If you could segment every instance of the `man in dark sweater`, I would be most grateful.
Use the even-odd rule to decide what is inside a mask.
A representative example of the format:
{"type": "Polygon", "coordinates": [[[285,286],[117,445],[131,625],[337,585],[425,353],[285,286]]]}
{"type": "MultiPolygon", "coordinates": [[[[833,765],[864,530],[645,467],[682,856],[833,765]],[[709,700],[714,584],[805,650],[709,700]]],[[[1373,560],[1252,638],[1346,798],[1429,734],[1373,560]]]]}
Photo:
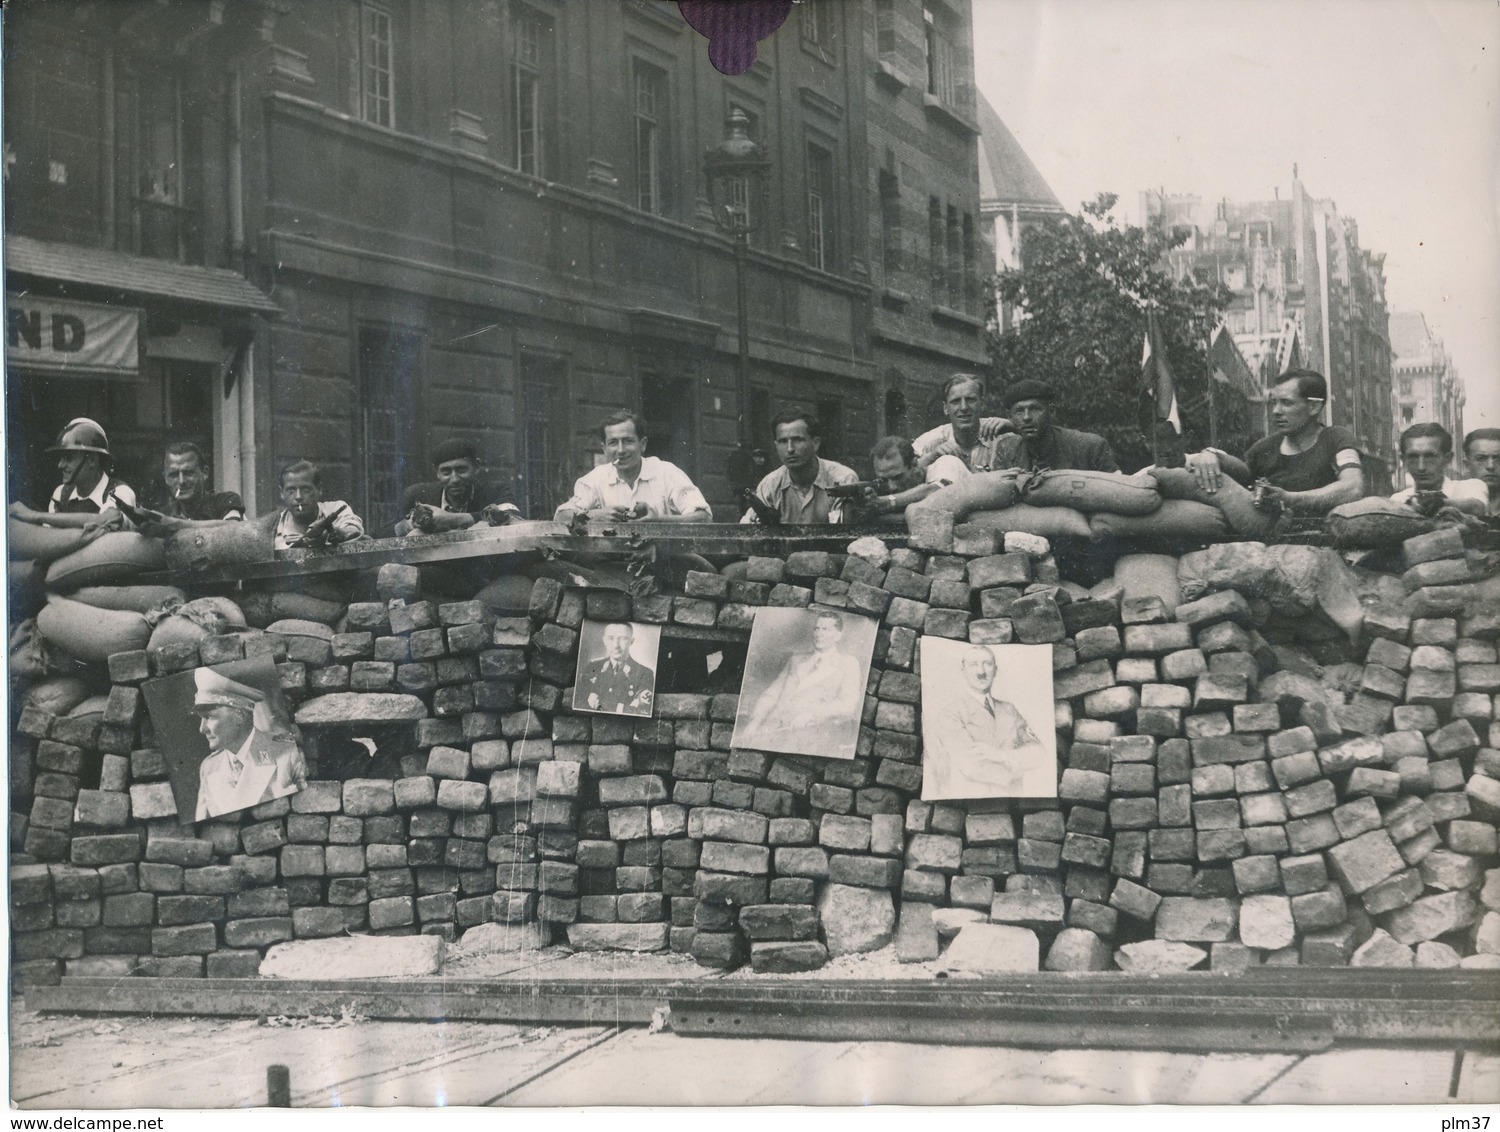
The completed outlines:
{"type": "Polygon", "coordinates": [[[1076,469],[1118,473],[1119,468],[1108,441],[1096,434],[1061,427],[1055,423],[1053,413],[1054,391],[1043,382],[1024,378],[1005,389],[1002,400],[1015,432],[997,437],[992,465],[996,469],[1076,469]]]}
{"type": "Polygon", "coordinates": [[[465,440],[450,438],[439,443],[432,452],[435,481],[410,486],[405,492],[400,511],[402,519],[395,524],[394,533],[399,536],[415,533],[434,533],[468,528],[480,520],[489,508],[492,523],[501,525],[521,518],[509,483],[481,476],[482,468],[475,445],[465,440]]]}

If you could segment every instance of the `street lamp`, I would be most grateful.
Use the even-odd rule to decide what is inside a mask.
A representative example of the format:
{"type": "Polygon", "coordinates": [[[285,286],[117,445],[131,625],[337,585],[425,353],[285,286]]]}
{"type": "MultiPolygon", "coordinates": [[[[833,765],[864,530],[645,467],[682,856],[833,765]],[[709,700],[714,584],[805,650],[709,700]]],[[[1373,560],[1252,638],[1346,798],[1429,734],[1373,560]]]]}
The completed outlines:
{"type": "Polygon", "coordinates": [[[764,219],[764,191],[771,163],[748,134],[749,118],[737,105],[726,115],[724,139],[704,153],[703,165],[711,213],[716,227],[731,239],[734,255],[738,326],[737,379],[739,447],[727,464],[729,482],[737,490],[753,486],[759,480],[750,433],[749,326],[745,276],[745,262],[751,234],[764,219]]]}

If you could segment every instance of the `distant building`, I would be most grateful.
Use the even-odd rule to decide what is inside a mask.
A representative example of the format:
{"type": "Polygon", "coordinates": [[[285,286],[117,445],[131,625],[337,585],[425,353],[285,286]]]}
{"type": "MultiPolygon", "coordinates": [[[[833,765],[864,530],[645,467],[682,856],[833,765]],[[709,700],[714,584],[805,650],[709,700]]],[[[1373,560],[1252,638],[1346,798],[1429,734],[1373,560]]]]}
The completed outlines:
{"type": "Polygon", "coordinates": [[[804,0],[743,76],[721,75],[675,5],[665,0],[354,0],[308,4],[271,0],[116,0],[107,4],[26,3],[6,12],[7,304],[13,326],[7,423],[31,448],[13,457],[50,475],[40,451],[72,415],[93,414],[109,429],[125,477],[147,484],[164,440],[190,436],[208,450],[218,484],[269,510],[278,464],[305,455],[324,465],[327,493],[350,501],[375,530],[391,521],[405,484],[426,477],[433,442],[451,434],[474,440],[490,463],[513,472],[527,512],[548,515],[597,455],[596,420],[620,404],[640,409],[652,423],[651,450],[685,466],[724,515],[732,512],[726,465],[744,411],[755,443],[769,449],[772,412],[795,405],[824,418],[826,452],[856,464],[879,433],[923,428],[946,375],[986,364],[970,0],[804,0]],[[751,368],[749,404],[738,404],[735,260],[709,209],[700,164],[738,106],[773,166],[746,262],[751,368]],[[79,325],[115,348],[76,358],[79,325]]]}
{"type": "Polygon", "coordinates": [[[1170,264],[1180,277],[1190,274],[1204,280],[1218,279],[1234,293],[1225,321],[1242,353],[1267,384],[1281,371],[1299,364],[1322,372],[1329,380],[1330,400],[1325,419],[1351,430],[1360,444],[1374,488],[1387,481],[1396,459],[1391,432],[1391,346],[1384,292],[1383,255],[1360,247],[1357,222],[1341,215],[1333,201],[1315,199],[1308,194],[1295,171],[1289,200],[1205,203],[1200,197],[1149,191],[1140,194],[1143,221],[1157,219],[1186,233],[1186,242],[1169,254],[1170,264]]]}
{"type": "Polygon", "coordinates": [[[1465,388],[1441,339],[1434,335],[1420,312],[1396,311],[1390,315],[1391,342],[1394,355],[1395,436],[1413,423],[1434,422],[1440,424],[1459,441],[1464,433],[1465,388]]]}
{"type": "MultiPolygon", "coordinates": [[[[993,250],[994,260],[986,267],[998,271],[1021,266],[1021,239],[1027,229],[1049,218],[1062,216],[1065,210],[1039,171],[983,94],[976,95],[981,134],[979,141],[979,172],[981,231],[986,242],[993,250]]],[[[996,329],[1003,331],[1012,324],[1015,313],[1006,306],[995,309],[996,329]]]]}

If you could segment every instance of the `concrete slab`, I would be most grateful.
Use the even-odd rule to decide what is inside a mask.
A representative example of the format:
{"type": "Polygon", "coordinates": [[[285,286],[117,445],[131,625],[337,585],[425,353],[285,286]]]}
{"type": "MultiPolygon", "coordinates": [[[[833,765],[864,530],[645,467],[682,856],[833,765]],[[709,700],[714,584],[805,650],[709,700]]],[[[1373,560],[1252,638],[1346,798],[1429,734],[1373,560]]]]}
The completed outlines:
{"type": "Polygon", "coordinates": [[[58,1019],[29,1024],[17,1017],[11,1064],[12,1099],[19,1107],[32,1109],[185,1108],[239,1108],[266,1104],[266,1066],[279,1063],[290,1067],[293,1104],[298,1107],[480,1105],[613,1032],[599,1027],[522,1027],[492,1023],[361,1022],[336,1025],[279,1026],[244,1020],[126,1018],[119,1020],[88,1020],[86,1026],[57,1026],[58,1019]]]}
{"type": "Polygon", "coordinates": [[[1197,1055],[1123,1051],[1041,1051],[1000,1048],[904,1045],[897,1043],[839,1043],[693,1038],[634,1030],[585,1053],[503,1099],[506,1105],[547,1105],[988,1104],[1230,1104],[1242,1102],[1296,1060],[1290,1056],[1221,1054],[1197,1055]]]}
{"type": "MultiPolygon", "coordinates": [[[[1454,1066],[1454,1049],[1445,1048],[1350,1046],[1307,1056],[1262,1092],[1253,1096],[1253,1103],[1281,1105],[1300,1104],[1439,1104],[1452,1102],[1449,1092],[1454,1066]]],[[[1493,1102],[1498,1094],[1492,1092],[1488,1100],[1493,1102]]]]}
{"type": "Polygon", "coordinates": [[[1462,1103],[1495,1104],[1500,1101],[1500,1056],[1490,1053],[1478,1053],[1466,1050],[1463,1057],[1455,1100],[1462,1103]]]}

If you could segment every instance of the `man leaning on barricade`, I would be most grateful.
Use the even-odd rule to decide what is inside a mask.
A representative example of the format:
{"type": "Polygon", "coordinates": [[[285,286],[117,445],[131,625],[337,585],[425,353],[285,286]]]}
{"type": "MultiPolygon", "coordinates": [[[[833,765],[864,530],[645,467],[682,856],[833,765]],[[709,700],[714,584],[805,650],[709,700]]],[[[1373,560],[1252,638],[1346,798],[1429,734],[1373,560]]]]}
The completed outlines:
{"type": "Polygon", "coordinates": [[[1366,478],[1354,436],[1345,428],[1323,424],[1320,418],[1327,400],[1327,383],[1320,373],[1296,368],[1282,374],[1269,393],[1273,434],[1254,443],[1241,460],[1213,446],[1186,456],[1184,468],[1153,467],[1146,470],[1157,479],[1163,498],[1193,500],[1219,508],[1232,533],[1241,538],[1262,539],[1286,529],[1292,517],[1325,517],[1333,508],[1362,498],[1366,493],[1366,478]]]}

